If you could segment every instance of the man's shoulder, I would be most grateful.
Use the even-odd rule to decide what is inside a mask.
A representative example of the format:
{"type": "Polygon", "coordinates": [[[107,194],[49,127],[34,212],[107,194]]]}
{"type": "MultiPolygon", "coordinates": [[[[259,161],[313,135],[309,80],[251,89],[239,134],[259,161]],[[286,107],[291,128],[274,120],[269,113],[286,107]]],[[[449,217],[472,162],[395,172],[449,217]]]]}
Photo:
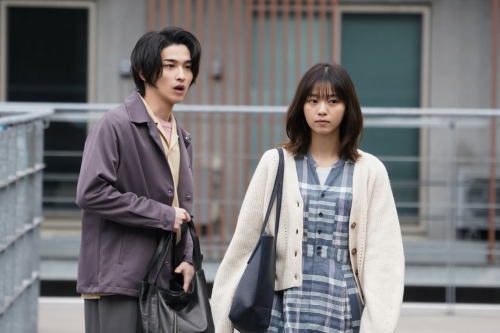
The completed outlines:
{"type": "Polygon", "coordinates": [[[127,112],[126,107],[124,103],[117,105],[114,107],[105,112],[103,115],[99,120],[100,123],[104,125],[113,126],[121,126],[128,123],[129,122],[129,118],[127,112]]]}

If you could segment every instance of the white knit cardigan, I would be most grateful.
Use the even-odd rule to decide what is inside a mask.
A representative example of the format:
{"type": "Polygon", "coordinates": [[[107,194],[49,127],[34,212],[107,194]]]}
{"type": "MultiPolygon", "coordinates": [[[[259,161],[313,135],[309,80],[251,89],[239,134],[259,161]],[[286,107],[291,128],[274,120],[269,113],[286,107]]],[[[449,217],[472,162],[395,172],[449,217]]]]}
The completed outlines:
{"type": "MultiPolygon", "coordinates": [[[[360,157],[355,163],[353,179],[353,197],[350,218],[349,239],[350,259],[364,305],[361,321],[361,333],[391,333],[395,331],[401,307],[404,284],[404,258],[402,241],[399,223],[387,172],[381,161],[372,155],[359,150],[360,157]]],[[[246,266],[247,261],[258,240],[277,171],[278,152],[274,149],[268,151],[262,156],[247,190],[239,215],[235,232],[216,275],[211,298],[212,310],[217,333],[233,332],[233,327],[228,317],[232,299],[235,290],[246,266]]],[[[300,193],[294,156],[285,150],[285,165],[283,195],[277,245],[275,290],[282,290],[301,285],[302,279],[303,202],[300,193]]],[[[267,228],[268,233],[274,233],[275,211],[272,211],[267,228]]]]}

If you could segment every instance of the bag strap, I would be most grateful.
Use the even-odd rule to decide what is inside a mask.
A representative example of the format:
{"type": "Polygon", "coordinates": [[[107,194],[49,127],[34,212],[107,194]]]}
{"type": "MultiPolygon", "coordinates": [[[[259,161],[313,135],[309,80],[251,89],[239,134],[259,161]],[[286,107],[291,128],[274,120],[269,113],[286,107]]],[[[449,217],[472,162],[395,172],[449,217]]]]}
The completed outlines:
{"type": "Polygon", "coordinates": [[[267,210],[263,225],[261,231],[261,236],[265,232],[274,202],[277,198],[276,209],[276,213],[275,232],[274,236],[277,237],[279,226],[279,222],[281,209],[282,193],[284,173],[284,154],[282,148],[277,148],[279,156],[279,160],[277,172],[269,204],[267,210]]]}
{"type": "MultiPolygon", "coordinates": [[[[167,256],[172,255],[174,248],[175,232],[166,232],[161,238],[147,272],[146,279],[148,283],[156,285],[160,273],[163,267],[167,256]]],[[[203,255],[201,253],[200,245],[194,225],[193,220],[186,223],[189,235],[191,237],[193,245],[193,266],[196,271],[200,270],[202,266],[203,255]]]]}

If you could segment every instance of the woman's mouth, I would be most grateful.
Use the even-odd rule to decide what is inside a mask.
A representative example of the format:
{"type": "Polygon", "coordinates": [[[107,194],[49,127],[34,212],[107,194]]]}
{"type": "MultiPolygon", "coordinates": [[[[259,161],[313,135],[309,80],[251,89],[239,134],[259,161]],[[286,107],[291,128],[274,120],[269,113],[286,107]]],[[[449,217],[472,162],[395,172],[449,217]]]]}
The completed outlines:
{"type": "Polygon", "coordinates": [[[315,121],[315,123],[321,125],[325,125],[329,123],[329,121],[325,120],[319,120],[315,121]]]}

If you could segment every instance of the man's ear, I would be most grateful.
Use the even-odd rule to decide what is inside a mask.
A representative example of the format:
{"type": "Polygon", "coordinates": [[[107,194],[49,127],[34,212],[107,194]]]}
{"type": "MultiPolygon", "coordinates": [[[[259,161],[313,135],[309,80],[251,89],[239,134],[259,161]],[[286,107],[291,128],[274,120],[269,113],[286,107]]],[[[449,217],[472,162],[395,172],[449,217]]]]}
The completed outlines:
{"type": "Polygon", "coordinates": [[[142,71],[139,71],[139,76],[142,81],[146,82],[146,80],[145,79],[142,71]]]}

